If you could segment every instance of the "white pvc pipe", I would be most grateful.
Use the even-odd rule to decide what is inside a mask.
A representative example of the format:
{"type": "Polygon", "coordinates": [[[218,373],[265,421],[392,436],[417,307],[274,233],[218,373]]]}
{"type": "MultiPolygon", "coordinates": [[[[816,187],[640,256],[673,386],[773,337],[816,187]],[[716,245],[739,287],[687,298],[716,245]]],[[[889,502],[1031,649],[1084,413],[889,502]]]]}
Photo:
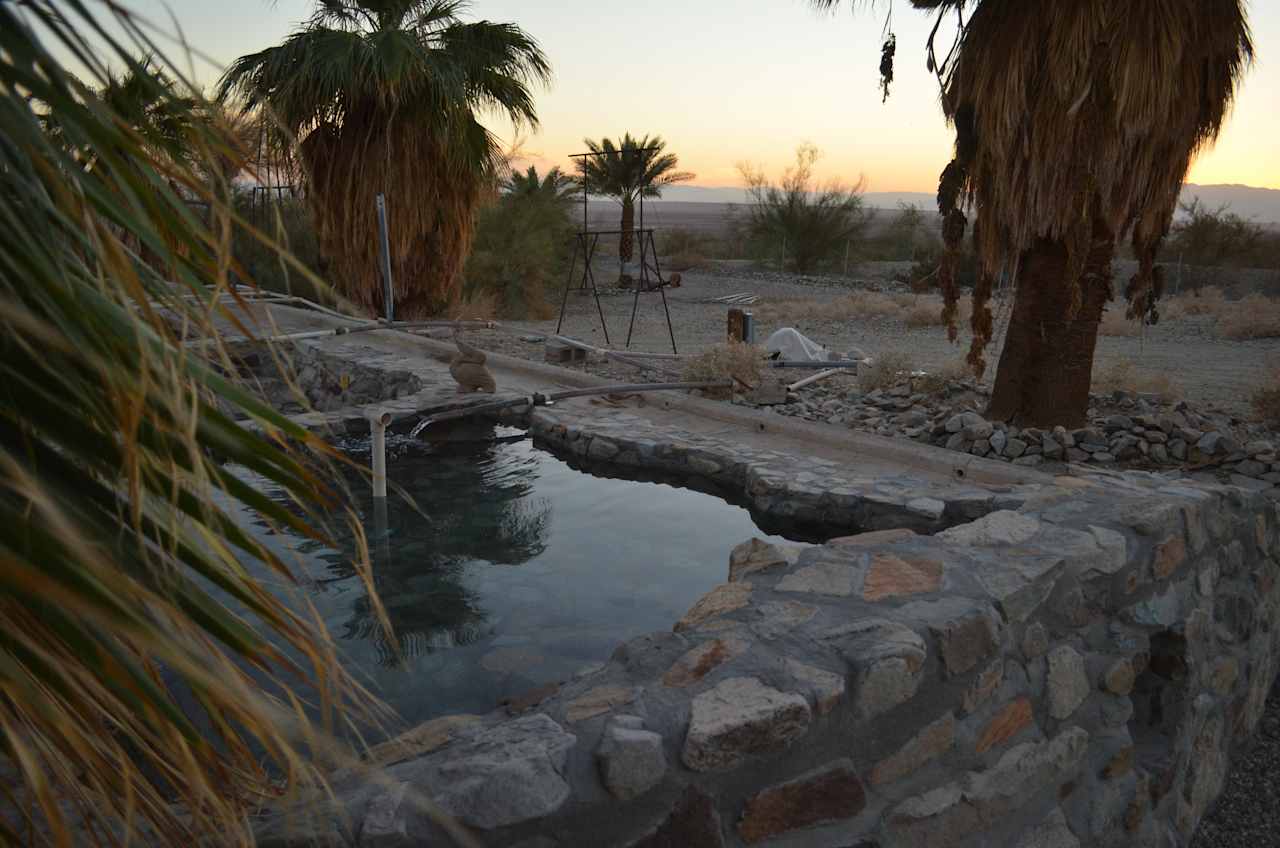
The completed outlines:
{"type": "Polygon", "coordinates": [[[392,419],[390,414],[379,410],[370,417],[372,440],[372,472],[373,494],[375,498],[385,499],[387,495],[386,454],[386,428],[392,419]]]}

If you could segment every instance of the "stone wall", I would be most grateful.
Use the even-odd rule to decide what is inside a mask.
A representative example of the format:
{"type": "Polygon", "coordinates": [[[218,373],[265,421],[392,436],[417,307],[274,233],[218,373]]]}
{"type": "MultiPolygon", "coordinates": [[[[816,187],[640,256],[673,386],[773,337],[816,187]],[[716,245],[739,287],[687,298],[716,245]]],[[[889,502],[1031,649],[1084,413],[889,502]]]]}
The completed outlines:
{"type": "Polygon", "coordinates": [[[1255,493],[1136,474],[1059,479],[1012,509],[999,509],[928,536],[903,529],[868,532],[800,550],[747,542],[732,551],[725,583],[697,602],[672,630],[625,642],[605,666],[528,696],[488,716],[454,716],[429,723],[373,752],[380,777],[338,779],[339,809],[295,813],[305,832],[290,838],[280,817],[263,823],[264,843],[311,841],[374,846],[448,843],[413,798],[421,791],[488,845],[549,846],[1040,846],[1185,844],[1221,787],[1233,752],[1254,730],[1277,670],[1278,514],[1273,502],[1255,493]]]}

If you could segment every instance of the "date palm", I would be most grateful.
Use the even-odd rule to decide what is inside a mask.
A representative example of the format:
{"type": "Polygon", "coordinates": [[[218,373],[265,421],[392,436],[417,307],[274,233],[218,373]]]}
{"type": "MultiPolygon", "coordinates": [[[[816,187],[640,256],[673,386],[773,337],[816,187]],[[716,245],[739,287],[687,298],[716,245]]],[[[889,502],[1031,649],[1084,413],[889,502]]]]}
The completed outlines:
{"type": "MultiPolygon", "coordinates": [[[[930,65],[940,76],[943,111],[955,129],[955,156],[941,175],[938,198],[948,252],[939,273],[952,325],[958,293],[953,270],[970,213],[975,217],[974,242],[983,269],[974,293],[970,362],[980,374],[985,367],[984,350],[993,333],[989,303],[993,280],[1003,267],[1012,270],[1015,289],[1013,309],[989,410],[992,417],[1036,425],[1082,426],[1085,418],[1099,321],[1112,292],[1111,265],[1119,238],[1130,237],[1139,268],[1124,288],[1130,318],[1141,319],[1152,311],[1164,285],[1155,257],[1176,209],[1180,188],[1194,155],[1216,139],[1253,52],[1244,0],[1167,0],[1158,4],[1111,0],[1035,3],[1018,0],[911,0],[912,6],[960,21],[954,51],[942,62],[929,44],[930,65]]],[[[838,6],[841,0],[812,0],[820,9],[838,6]]]]}
{"type": "Polygon", "coordinates": [[[557,203],[567,203],[572,201],[578,184],[573,177],[565,174],[557,167],[551,168],[544,176],[540,176],[536,167],[531,165],[525,173],[514,172],[503,182],[503,190],[510,194],[538,198],[557,203]]]}
{"type": "Polygon", "coordinates": [[[634,138],[628,132],[617,144],[607,137],[598,142],[586,138],[587,149],[594,155],[583,158],[583,177],[590,192],[612,197],[621,204],[619,251],[620,263],[632,261],[633,253],[635,218],[635,202],[641,197],[659,197],[666,186],[692,179],[694,174],[677,170],[679,161],[676,154],[665,152],[665,141],[659,136],[634,138]]]}
{"type": "Polygon", "coordinates": [[[386,195],[397,316],[412,317],[440,311],[456,291],[473,236],[475,212],[503,160],[498,145],[476,116],[481,111],[497,111],[518,126],[538,125],[530,86],[550,80],[549,63],[533,39],[512,23],[461,22],[462,0],[320,0],[312,18],[281,44],[239,58],[228,69],[219,86],[219,98],[238,95],[242,111],[265,110],[270,118],[269,148],[300,161],[305,191],[338,290],[371,311],[383,312],[375,198],[380,191],[386,195]]]}

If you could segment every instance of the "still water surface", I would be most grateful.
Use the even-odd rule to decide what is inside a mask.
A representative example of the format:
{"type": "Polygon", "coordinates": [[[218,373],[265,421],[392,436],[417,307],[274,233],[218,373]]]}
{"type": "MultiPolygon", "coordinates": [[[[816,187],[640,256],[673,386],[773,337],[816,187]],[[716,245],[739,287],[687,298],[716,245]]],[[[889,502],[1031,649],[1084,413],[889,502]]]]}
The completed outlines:
{"type": "MultiPolygon", "coordinates": [[[[298,539],[272,537],[269,544],[296,552],[313,582],[313,598],[351,668],[410,724],[453,712],[487,712],[504,699],[546,683],[567,679],[586,666],[606,660],[621,640],[669,627],[703,594],[726,579],[729,549],[752,536],[778,539],[759,530],[747,508],[674,484],[595,477],[536,447],[517,431],[472,425],[455,440],[432,445],[393,438],[388,478],[414,501],[393,494],[388,499],[386,533],[379,538],[372,497],[355,497],[369,536],[376,584],[397,636],[399,657],[378,628],[362,583],[348,565],[352,540],[339,538],[340,551],[298,539]]],[[[353,455],[367,463],[357,444],[353,455]]],[[[368,487],[352,480],[353,492],[368,487]]]]}

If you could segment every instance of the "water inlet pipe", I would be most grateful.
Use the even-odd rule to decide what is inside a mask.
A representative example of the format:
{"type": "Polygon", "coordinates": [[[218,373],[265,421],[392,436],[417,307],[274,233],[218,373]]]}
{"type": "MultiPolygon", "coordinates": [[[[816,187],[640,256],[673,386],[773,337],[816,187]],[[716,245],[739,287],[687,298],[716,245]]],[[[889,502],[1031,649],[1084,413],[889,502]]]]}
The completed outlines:
{"type": "Polygon", "coordinates": [[[372,475],[373,495],[375,499],[380,499],[384,504],[387,495],[386,452],[386,428],[391,423],[392,417],[390,413],[378,409],[370,417],[372,440],[372,475]]]}
{"type": "Polygon", "coordinates": [[[410,432],[410,437],[415,438],[426,428],[435,423],[521,406],[549,406],[558,401],[578,397],[595,396],[608,394],[717,388],[732,388],[735,384],[733,380],[693,382],[624,384],[569,390],[551,393],[535,393],[521,397],[478,404],[429,416],[420,420],[410,432]]]}

